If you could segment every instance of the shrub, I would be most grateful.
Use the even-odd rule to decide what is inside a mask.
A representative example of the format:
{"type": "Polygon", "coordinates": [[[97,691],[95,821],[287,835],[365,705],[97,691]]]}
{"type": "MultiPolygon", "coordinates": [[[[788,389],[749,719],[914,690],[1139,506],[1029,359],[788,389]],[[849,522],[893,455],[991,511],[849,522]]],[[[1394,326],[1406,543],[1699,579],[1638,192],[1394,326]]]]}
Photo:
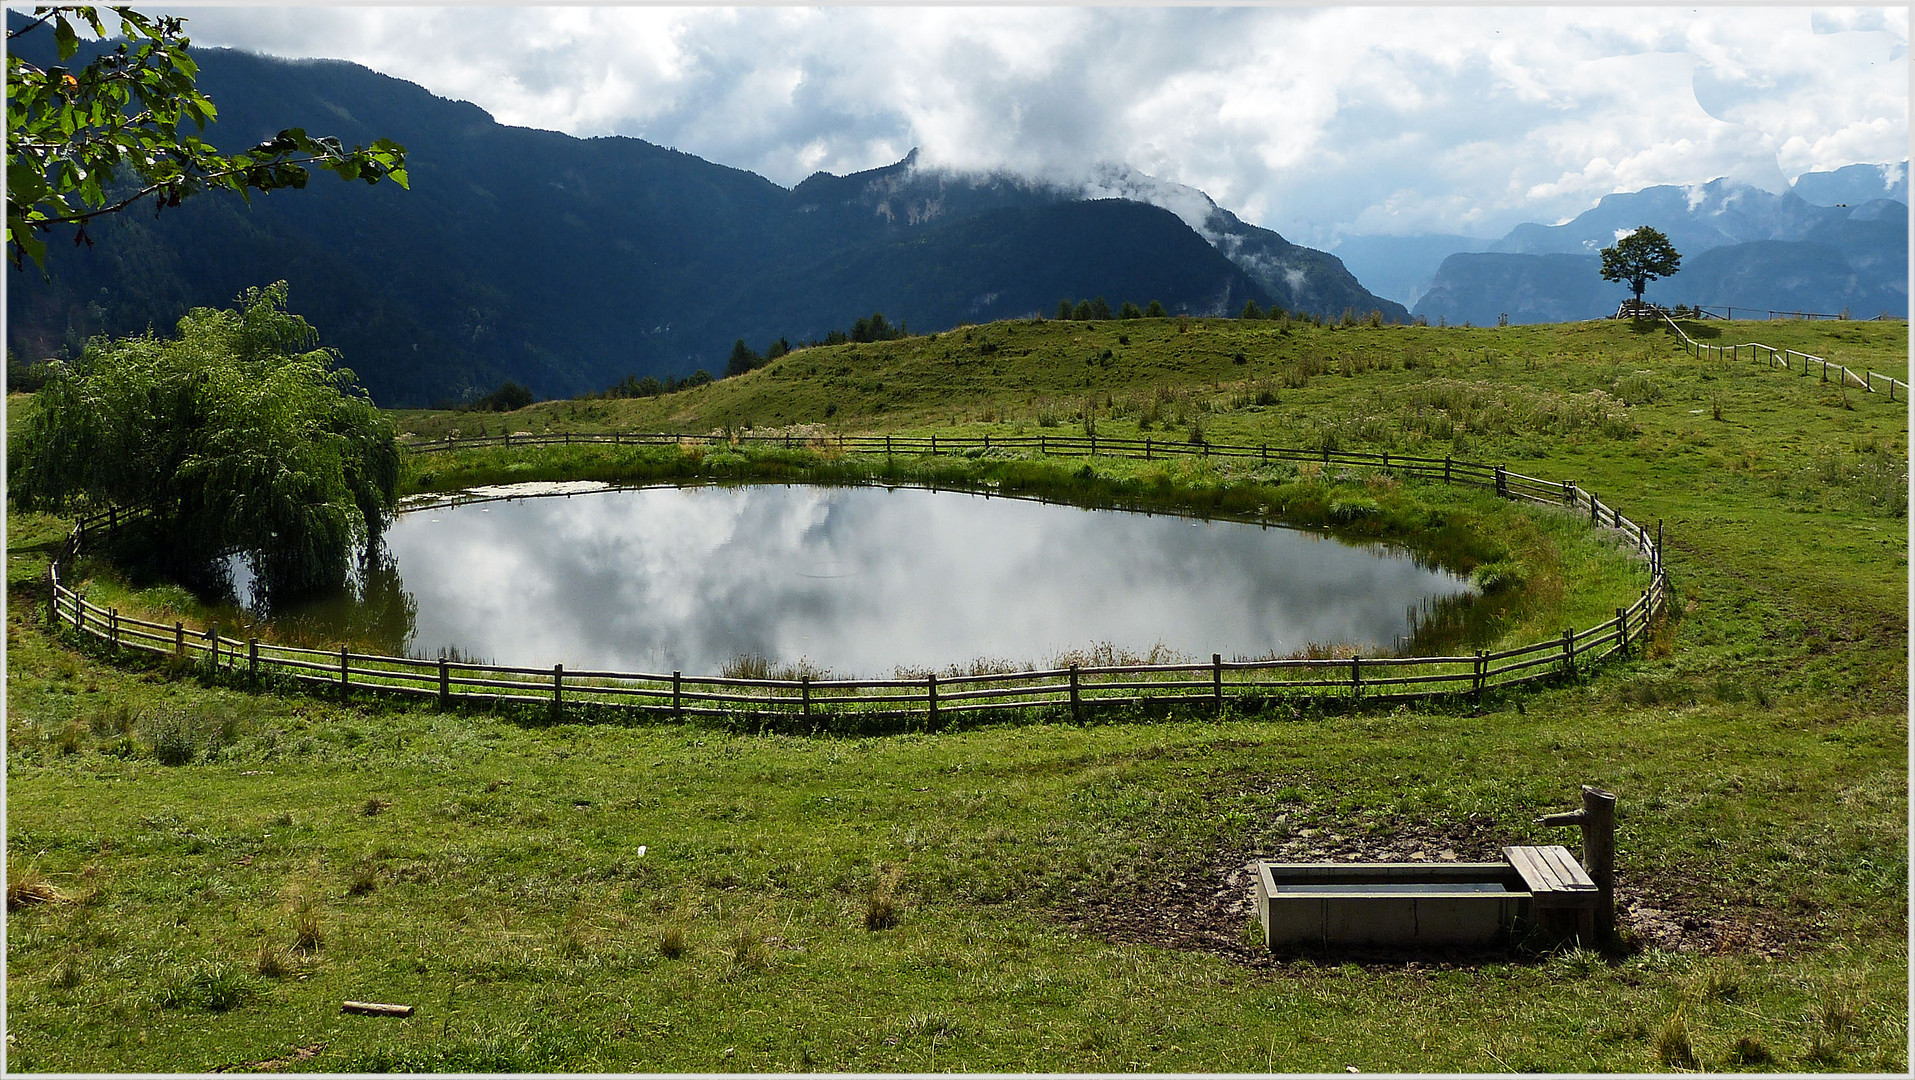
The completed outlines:
{"type": "Polygon", "coordinates": [[[1525,583],[1525,575],[1521,566],[1511,561],[1499,559],[1477,566],[1471,573],[1471,584],[1484,594],[1495,594],[1515,588],[1525,583]]]}
{"type": "Polygon", "coordinates": [[[127,505],[150,503],[161,511],[152,521],[156,554],[182,568],[196,567],[225,551],[241,551],[269,592],[298,591],[344,582],[356,542],[378,526],[396,502],[400,458],[392,421],[381,415],[330,350],[316,347],[316,333],[306,321],[285,311],[284,282],[240,296],[237,310],[194,309],[177,322],[178,337],[163,340],[152,333],[118,340],[95,339],[72,364],[56,364],[21,425],[9,466],[8,496],[23,509],[68,507],[78,501],[127,505]]]}
{"type": "Polygon", "coordinates": [[[472,411],[509,412],[525,408],[534,403],[536,397],[530,389],[508,379],[500,387],[489,394],[477,399],[467,408],[472,411]]]}

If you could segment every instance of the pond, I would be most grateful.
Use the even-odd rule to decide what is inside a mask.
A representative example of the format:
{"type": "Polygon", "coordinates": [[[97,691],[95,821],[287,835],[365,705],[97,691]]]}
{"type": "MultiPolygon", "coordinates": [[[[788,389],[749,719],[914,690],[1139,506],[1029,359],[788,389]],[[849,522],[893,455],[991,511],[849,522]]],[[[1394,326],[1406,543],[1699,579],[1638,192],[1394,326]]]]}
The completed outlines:
{"type": "Polygon", "coordinates": [[[384,649],[428,657],[446,654],[503,664],[637,672],[716,674],[741,657],[763,658],[772,669],[862,677],[986,664],[1023,668],[1070,662],[1260,658],[1338,642],[1376,656],[1455,626],[1475,595],[1466,581],[1394,547],[1348,544],[1319,533],[1275,526],[1098,509],[941,489],[760,485],[607,489],[564,495],[436,504],[397,516],[356,604],[315,607],[302,618],[378,627],[384,649]]]}

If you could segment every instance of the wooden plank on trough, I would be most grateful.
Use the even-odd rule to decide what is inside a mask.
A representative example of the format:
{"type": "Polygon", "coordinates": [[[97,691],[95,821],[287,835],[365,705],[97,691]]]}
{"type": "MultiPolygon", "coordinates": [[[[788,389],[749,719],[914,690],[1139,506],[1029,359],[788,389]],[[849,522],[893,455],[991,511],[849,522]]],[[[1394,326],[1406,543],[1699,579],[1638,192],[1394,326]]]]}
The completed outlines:
{"type": "Polygon", "coordinates": [[[1538,848],[1527,846],[1514,846],[1502,849],[1505,856],[1522,877],[1528,890],[1535,896],[1542,897],[1561,890],[1561,882],[1541,856],[1538,848]]]}
{"type": "Polygon", "coordinates": [[[1545,862],[1549,863],[1559,879],[1563,882],[1563,889],[1570,891],[1594,891],[1598,887],[1564,846],[1553,845],[1540,848],[1540,853],[1545,862]]]}

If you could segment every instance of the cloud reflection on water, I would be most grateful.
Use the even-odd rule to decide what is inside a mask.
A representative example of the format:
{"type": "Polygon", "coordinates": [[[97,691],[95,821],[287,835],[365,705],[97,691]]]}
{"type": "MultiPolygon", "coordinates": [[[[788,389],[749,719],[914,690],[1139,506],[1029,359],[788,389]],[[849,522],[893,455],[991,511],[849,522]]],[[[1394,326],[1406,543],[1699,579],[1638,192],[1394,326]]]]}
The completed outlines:
{"type": "Polygon", "coordinates": [[[1297,530],[912,489],[757,485],[738,487],[651,488],[436,509],[401,516],[386,536],[407,588],[419,602],[413,648],[430,655],[445,645],[504,664],[566,663],[567,668],[711,674],[736,655],[751,653],[785,664],[803,659],[841,675],[889,675],[898,665],[939,668],[983,656],[1030,664],[1106,642],[1138,654],[1160,644],[1190,657],[1284,655],[1313,642],[1356,642],[1369,651],[1392,647],[1413,630],[1406,615],[1437,597],[1467,593],[1467,583],[1380,547],[1355,547],[1297,530]]]}

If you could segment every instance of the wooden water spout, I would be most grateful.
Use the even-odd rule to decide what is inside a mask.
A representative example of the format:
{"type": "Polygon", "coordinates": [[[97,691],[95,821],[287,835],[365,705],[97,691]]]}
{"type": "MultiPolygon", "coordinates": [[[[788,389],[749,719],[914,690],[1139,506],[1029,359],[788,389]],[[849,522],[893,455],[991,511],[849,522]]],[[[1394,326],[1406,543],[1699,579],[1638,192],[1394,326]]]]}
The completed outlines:
{"type": "Polygon", "coordinates": [[[1614,926],[1615,794],[1587,785],[1582,785],[1583,806],[1579,810],[1550,814],[1538,819],[1537,824],[1558,826],[1575,824],[1581,828],[1583,837],[1583,864],[1598,890],[1594,929],[1597,942],[1606,942],[1612,937],[1614,926]]]}

